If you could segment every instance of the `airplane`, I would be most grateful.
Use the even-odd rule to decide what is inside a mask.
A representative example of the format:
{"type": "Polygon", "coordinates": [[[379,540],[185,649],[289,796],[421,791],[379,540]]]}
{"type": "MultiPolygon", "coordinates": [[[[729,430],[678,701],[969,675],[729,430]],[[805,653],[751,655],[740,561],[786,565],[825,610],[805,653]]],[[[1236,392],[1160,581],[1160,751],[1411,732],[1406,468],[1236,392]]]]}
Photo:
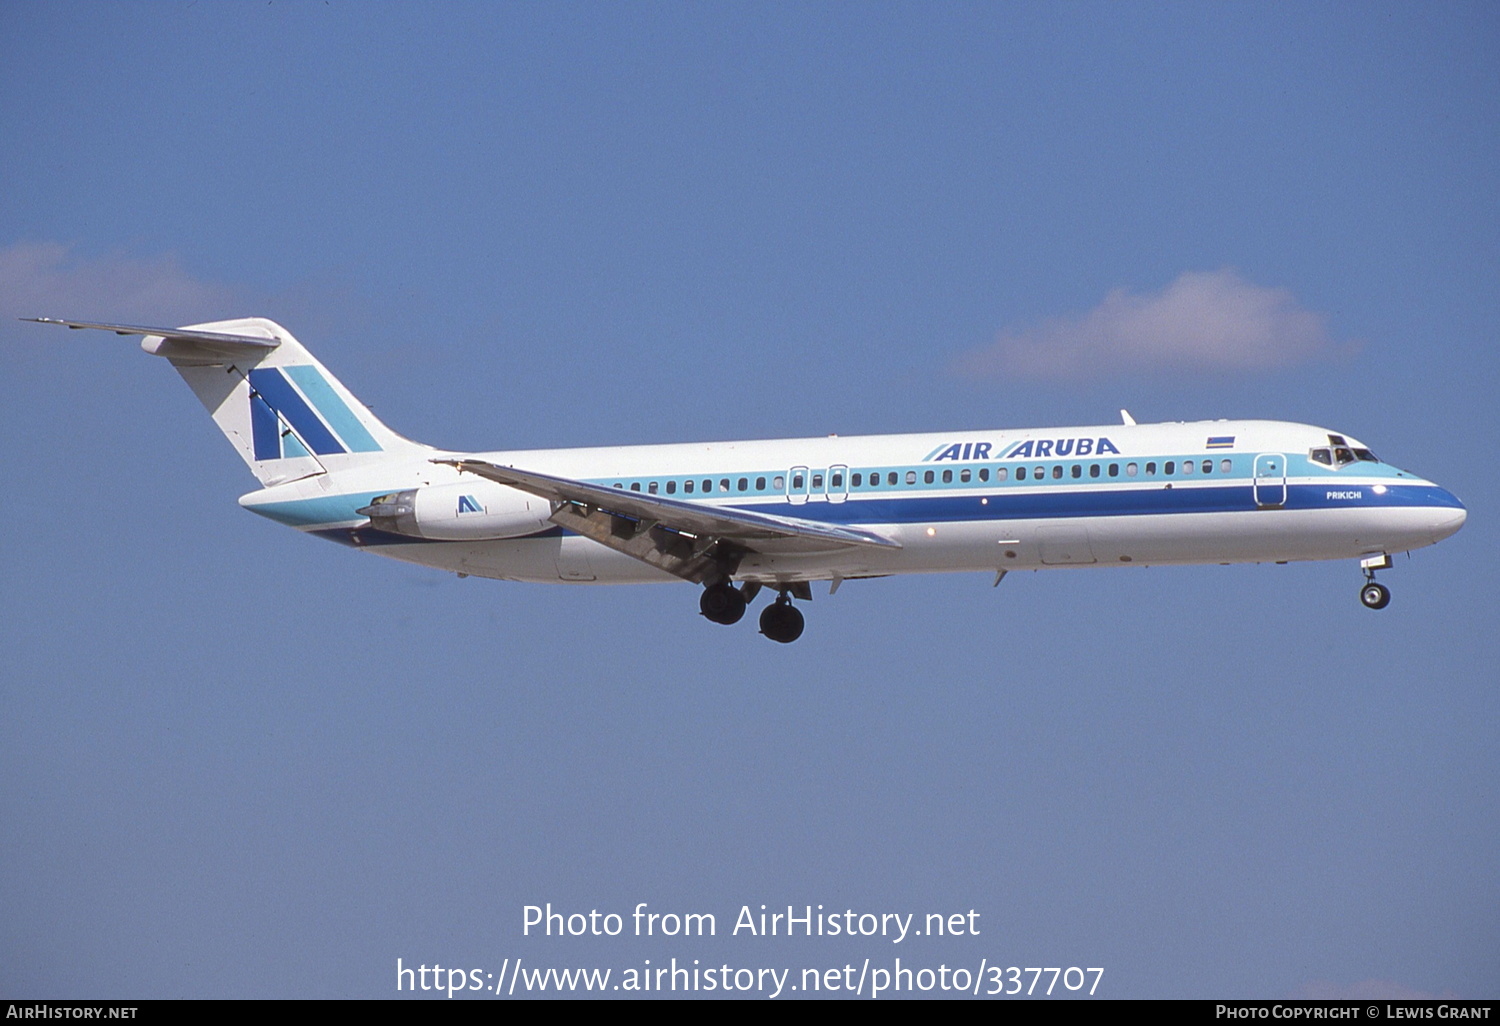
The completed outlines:
{"type": "Polygon", "coordinates": [[[456,452],[409,441],[383,424],[283,327],[266,318],[252,317],[168,328],[25,317],[25,321],[142,336],[142,349],[167,360],[187,382],[263,487],[238,499],[244,509],[311,534],[396,559],[467,576],[533,582],[644,583],[685,580],[701,586],[700,613],[715,624],[736,624],[763,588],[777,595],[759,616],[760,633],[774,642],[791,643],[804,633],[804,617],[792,600],[811,600],[811,584],[917,573],[984,571],[998,583],[1011,571],[1055,568],[1358,559],[1365,577],[1359,598],[1369,609],[1384,609],[1391,596],[1374,572],[1391,567],[1391,554],[1438,543],[1464,525],[1467,509],[1450,491],[1382,461],[1359,440],[1320,427],[1264,420],[1139,424],[1123,409],[1118,425],[517,451],[456,452]]]}

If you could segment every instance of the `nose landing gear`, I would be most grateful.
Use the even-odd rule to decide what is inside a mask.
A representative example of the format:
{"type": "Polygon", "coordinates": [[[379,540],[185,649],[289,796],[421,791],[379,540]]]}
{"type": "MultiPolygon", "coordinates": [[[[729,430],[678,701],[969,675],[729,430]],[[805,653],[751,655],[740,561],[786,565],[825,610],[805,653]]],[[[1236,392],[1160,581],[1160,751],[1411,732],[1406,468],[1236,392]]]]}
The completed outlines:
{"type": "Polygon", "coordinates": [[[1385,608],[1389,604],[1391,596],[1389,589],[1375,581],[1375,570],[1386,569],[1392,565],[1389,553],[1378,556],[1368,557],[1360,561],[1366,580],[1360,591],[1361,602],[1368,608],[1376,610],[1385,608]]]}

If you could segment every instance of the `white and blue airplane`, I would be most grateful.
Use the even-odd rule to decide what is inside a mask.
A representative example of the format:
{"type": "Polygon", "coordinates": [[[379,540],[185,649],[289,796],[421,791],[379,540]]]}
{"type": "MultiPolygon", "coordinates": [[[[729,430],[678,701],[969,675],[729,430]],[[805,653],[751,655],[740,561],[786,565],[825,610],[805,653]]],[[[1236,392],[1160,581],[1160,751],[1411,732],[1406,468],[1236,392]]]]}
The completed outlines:
{"type": "Polygon", "coordinates": [[[141,347],[175,366],[263,486],[238,500],[245,509],[300,530],[390,557],[467,576],[534,582],[639,583],[685,580],[701,586],[700,612],[713,623],[735,624],[761,589],[777,594],[760,616],[761,634],[783,644],[799,638],[805,621],[791,599],[811,599],[810,583],[917,573],[984,571],[998,584],[1009,571],[1057,567],[1272,562],[1358,558],[1365,574],[1360,600],[1378,610],[1391,598],[1374,573],[1391,565],[1391,554],[1434,544],[1462,527],[1467,510],[1450,491],[1382,461],[1354,438],[1318,427],[1271,421],[1138,424],[1124,411],[1119,425],[473,453],[442,450],[405,439],[385,426],[280,325],[260,317],[167,328],[34,318],[40,322],[144,336],[141,347]]]}

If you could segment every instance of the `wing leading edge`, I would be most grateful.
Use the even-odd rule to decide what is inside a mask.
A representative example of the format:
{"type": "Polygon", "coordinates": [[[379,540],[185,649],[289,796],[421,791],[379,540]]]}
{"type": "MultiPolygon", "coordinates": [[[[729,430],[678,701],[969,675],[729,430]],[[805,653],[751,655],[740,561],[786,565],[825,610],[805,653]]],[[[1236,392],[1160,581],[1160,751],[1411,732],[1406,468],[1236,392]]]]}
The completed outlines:
{"type": "Polygon", "coordinates": [[[749,511],[730,506],[714,506],[621,490],[473,459],[439,459],[434,461],[549,500],[552,522],[684,579],[711,584],[730,577],[746,553],[793,554],[834,551],[848,547],[902,548],[899,543],[871,531],[749,511]]]}

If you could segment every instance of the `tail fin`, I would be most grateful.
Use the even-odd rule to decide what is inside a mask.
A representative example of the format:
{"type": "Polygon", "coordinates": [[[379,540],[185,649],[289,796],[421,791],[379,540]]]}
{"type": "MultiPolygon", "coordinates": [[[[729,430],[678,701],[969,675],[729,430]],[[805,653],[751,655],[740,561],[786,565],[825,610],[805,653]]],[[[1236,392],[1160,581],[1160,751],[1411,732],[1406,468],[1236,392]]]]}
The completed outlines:
{"type": "Polygon", "coordinates": [[[269,486],[325,472],[352,468],[388,453],[427,449],[388,429],[283,327],[266,318],[241,318],[173,329],[49,320],[69,327],[110,329],[120,334],[142,334],[142,348],[171,362],[263,485],[269,486]]]}

